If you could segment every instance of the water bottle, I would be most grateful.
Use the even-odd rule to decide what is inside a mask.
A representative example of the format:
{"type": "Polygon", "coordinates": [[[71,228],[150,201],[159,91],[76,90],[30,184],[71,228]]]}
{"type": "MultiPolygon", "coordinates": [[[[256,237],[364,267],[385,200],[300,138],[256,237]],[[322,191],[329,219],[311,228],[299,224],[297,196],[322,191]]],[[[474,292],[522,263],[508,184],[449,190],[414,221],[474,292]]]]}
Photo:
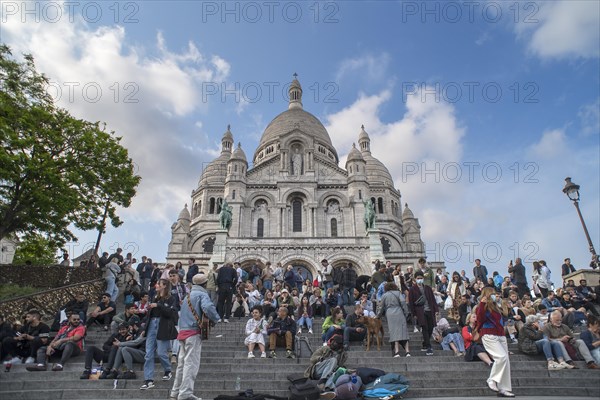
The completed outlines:
{"type": "Polygon", "coordinates": [[[237,376],[235,383],[235,389],[236,391],[240,391],[241,389],[241,380],[240,376],[237,376]]]}
{"type": "Polygon", "coordinates": [[[356,384],[357,382],[357,377],[356,375],[352,375],[351,378],[351,380],[352,384],[356,384]]]}

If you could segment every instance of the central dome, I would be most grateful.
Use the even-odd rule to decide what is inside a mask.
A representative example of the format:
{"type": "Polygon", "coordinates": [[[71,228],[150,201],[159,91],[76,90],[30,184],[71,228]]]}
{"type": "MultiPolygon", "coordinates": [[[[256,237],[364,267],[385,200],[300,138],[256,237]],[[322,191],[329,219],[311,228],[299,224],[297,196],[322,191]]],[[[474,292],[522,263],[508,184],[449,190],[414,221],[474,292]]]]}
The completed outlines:
{"type": "Polygon", "coordinates": [[[327,145],[332,146],[331,140],[327,131],[321,122],[312,114],[300,108],[295,108],[286,110],[274,118],[266,128],[260,140],[259,147],[263,146],[285,134],[295,129],[300,129],[305,133],[312,136],[317,140],[327,145]]]}

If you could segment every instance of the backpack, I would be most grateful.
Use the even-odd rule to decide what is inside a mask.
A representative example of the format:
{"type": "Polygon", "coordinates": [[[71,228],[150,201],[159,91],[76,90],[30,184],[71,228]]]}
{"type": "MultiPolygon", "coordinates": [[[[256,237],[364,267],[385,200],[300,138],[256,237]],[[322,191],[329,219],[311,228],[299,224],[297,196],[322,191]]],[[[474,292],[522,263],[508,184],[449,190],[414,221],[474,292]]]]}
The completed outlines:
{"type": "Polygon", "coordinates": [[[288,400],[316,400],[320,399],[321,390],[318,387],[316,381],[309,380],[308,378],[295,378],[292,376],[288,376],[288,380],[290,380],[291,384],[289,387],[289,393],[288,400]]]}
{"type": "Polygon", "coordinates": [[[404,394],[409,388],[407,379],[399,374],[389,373],[378,378],[373,382],[365,386],[365,390],[363,392],[363,396],[365,399],[372,398],[380,398],[382,393],[385,393],[384,396],[398,396],[404,394]]]}
{"type": "Polygon", "coordinates": [[[362,381],[360,377],[355,374],[350,375],[345,373],[344,375],[340,376],[335,383],[336,387],[335,388],[336,399],[345,400],[353,400],[358,398],[360,389],[362,385],[362,381]]]}

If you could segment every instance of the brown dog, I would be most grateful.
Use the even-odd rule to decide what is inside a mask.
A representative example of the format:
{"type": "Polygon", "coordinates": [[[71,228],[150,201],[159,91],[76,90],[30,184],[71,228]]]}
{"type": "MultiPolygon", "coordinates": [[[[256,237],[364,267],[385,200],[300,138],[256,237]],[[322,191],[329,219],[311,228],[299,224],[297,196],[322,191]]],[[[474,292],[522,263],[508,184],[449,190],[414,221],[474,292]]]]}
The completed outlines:
{"type": "Polygon", "coordinates": [[[380,350],[380,346],[384,339],[384,331],[381,320],[377,318],[372,318],[364,316],[358,318],[357,322],[362,324],[367,327],[367,346],[366,350],[369,351],[372,338],[375,337],[377,344],[377,350],[380,350]]]}

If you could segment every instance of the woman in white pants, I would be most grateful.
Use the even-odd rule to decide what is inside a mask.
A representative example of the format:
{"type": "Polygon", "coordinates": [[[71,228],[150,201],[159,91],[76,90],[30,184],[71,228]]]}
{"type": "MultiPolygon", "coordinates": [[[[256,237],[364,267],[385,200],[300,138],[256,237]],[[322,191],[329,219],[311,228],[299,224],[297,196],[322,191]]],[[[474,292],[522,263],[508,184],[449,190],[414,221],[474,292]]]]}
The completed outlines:
{"type": "Polygon", "coordinates": [[[494,288],[490,287],[485,287],[482,291],[480,298],[480,304],[476,307],[477,323],[476,328],[480,333],[485,350],[494,360],[490,375],[487,381],[488,386],[492,391],[497,392],[499,397],[516,397],[512,392],[509,353],[507,342],[502,321],[502,315],[496,301],[496,294],[494,288]]]}

